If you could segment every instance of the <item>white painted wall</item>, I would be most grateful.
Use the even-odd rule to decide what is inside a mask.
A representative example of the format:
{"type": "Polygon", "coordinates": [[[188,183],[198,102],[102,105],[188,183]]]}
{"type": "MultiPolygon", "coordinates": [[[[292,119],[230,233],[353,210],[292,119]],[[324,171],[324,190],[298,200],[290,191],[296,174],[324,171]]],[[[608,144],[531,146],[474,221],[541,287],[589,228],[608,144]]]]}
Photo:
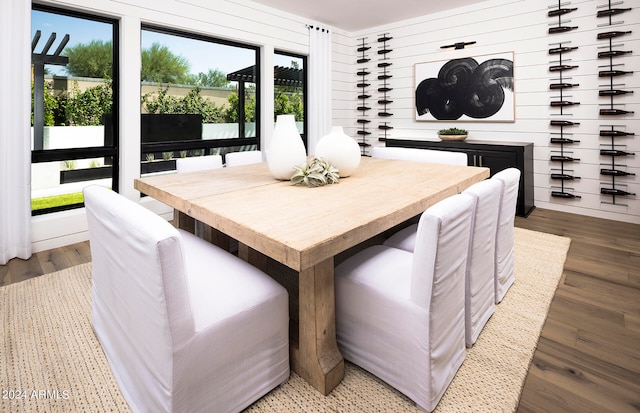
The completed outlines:
{"type": "Polygon", "coordinates": [[[625,21],[614,28],[597,27],[609,20],[596,17],[597,7],[607,3],[599,0],[571,0],[571,6],[579,9],[565,16],[578,29],[564,34],[548,35],[548,26],[558,20],[547,16],[548,6],[557,7],[557,2],[525,0],[491,0],[466,7],[404,21],[359,32],[334,34],[334,94],[333,98],[334,124],[345,126],[345,131],[355,138],[359,126],[356,122],[359,90],[355,85],[360,79],[355,73],[364,65],[356,65],[358,40],[365,37],[372,47],[369,52],[370,62],[365,65],[372,73],[369,77],[374,98],[369,100],[373,117],[371,145],[384,145],[377,141],[377,79],[377,39],[381,33],[387,33],[394,38],[387,44],[393,51],[388,55],[393,63],[389,70],[393,76],[389,83],[394,90],[388,94],[393,102],[389,107],[394,116],[387,119],[394,128],[389,136],[393,138],[428,139],[437,140],[437,130],[445,127],[458,126],[470,130],[469,140],[534,142],[535,202],[537,207],[636,223],[640,223],[640,138],[625,138],[627,150],[638,152],[636,156],[625,159],[629,171],[637,173],[635,177],[621,178],[616,182],[628,183],[628,191],[638,194],[635,198],[621,200],[626,206],[604,204],[612,198],[599,194],[600,182],[610,182],[609,178],[600,175],[600,163],[609,160],[599,155],[600,145],[610,141],[599,136],[599,126],[613,123],[625,126],[626,130],[640,135],[640,73],[624,77],[625,87],[636,92],[614,100],[625,104],[625,109],[635,111],[635,115],[616,118],[599,116],[599,105],[609,101],[598,95],[598,85],[606,83],[606,79],[598,78],[598,66],[609,62],[596,57],[599,47],[609,43],[596,38],[596,33],[612,30],[633,30],[632,34],[619,39],[624,45],[613,49],[634,50],[633,54],[615,61],[625,63],[624,70],[637,70],[640,66],[640,9],[635,1],[626,1],[620,7],[635,7],[632,11],[615,17],[613,21],[625,21]],[[516,121],[512,123],[480,122],[427,122],[414,120],[414,64],[505,52],[514,51],[516,121]],[[573,119],[581,123],[578,127],[567,128],[581,143],[570,148],[581,161],[575,165],[575,174],[583,178],[571,184],[582,199],[566,200],[550,197],[551,188],[550,169],[560,165],[549,160],[550,150],[559,147],[549,143],[550,133],[559,130],[548,125],[553,113],[561,113],[548,105],[555,93],[549,90],[550,80],[558,74],[548,70],[551,60],[558,58],[548,54],[550,43],[571,41],[579,49],[563,56],[580,67],[562,75],[573,77],[571,81],[581,85],[570,91],[571,99],[582,104],[569,110],[573,119]],[[439,47],[461,41],[477,41],[475,45],[463,50],[443,49],[439,47]]]}

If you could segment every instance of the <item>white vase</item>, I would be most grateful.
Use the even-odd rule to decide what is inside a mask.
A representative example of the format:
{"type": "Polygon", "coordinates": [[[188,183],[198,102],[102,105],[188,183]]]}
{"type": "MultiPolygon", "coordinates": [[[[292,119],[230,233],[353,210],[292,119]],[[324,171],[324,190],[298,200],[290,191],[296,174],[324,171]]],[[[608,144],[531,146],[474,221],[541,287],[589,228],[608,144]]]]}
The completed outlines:
{"type": "Polygon", "coordinates": [[[293,166],[304,165],[306,162],[306,150],[296,126],[294,115],[277,115],[276,123],[267,154],[267,161],[269,169],[273,176],[277,179],[286,180],[290,180],[295,171],[293,166]]]}
{"type": "Polygon", "coordinates": [[[359,166],[361,158],[361,154],[359,145],[355,140],[344,133],[342,126],[334,126],[329,134],[321,138],[318,142],[315,151],[315,157],[322,158],[338,169],[340,177],[348,177],[359,166]]]}

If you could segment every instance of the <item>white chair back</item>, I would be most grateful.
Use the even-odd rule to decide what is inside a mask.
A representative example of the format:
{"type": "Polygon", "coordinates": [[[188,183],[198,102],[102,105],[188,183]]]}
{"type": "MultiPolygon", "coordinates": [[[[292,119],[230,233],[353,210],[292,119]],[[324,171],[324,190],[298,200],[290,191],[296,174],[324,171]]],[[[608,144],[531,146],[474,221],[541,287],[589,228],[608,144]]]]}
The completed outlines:
{"type": "Polygon", "coordinates": [[[460,298],[464,298],[464,275],[465,271],[473,202],[470,196],[462,194],[458,194],[439,202],[428,209],[422,215],[418,224],[414,254],[412,282],[412,300],[417,304],[431,310],[441,304],[446,306],[448,300],[456,301],[457,293],[449,290],[445,295],[441,294],[447,291],[446,283],[452,282],[456,276],[462,280],[462,288],[460,298]],[[443,291],[432,291],[433,286],[444,289],[443,291]],[[432,297],[437,298],[440,302],[432,302],[432,297]]]}
{"type": "Polygon", "coordinates": [[[223,166],[222,159],[222,155],[206,155],[204,156],[196,156],[176,159],[176,167],[177,173],[181,173],[211,169],[222,168],[223,166]]]}
{"type": "Polygon", "coordinates": [[[434,163],[459,165],[464,166],[468,165],[466,154],[461,152],[445,151],[425,149],[394,147],[372,147],[372,157],[377,158],[402,160],[434,163]]]}
{"type": "Polygon", "coordinates": [[[258,150],[253,150],[251,151],[246,151],[230,152],[225,155],[226,166],[229,167],[244,165],[259,163],[263,162],[262,152],[258,150]]]}
{"type": "Polygon", "coordinates": [[[423,213],[418,225],[415,249],[413,255],[413,273],[411,287],[411,297],[413,302],[428,311],[429,354],[426,362],[429,367],[424,373],[430,378],[427,407],[435,407],[466,356],[464,317],[465,274],[473,201],[469,195],[459,194],[448,198],[436,204],[423,213]]]}
{"type": "Polygon", "coordinates": [[[464,296],[466,263],[473,204],[473,199],[463,193],[446,199],[431,207],[421,215],[416,236],[416,247],[413,253],[382,245],[374,245],[348,258],[337,266],[335,274],[337,336],[340,349],[346,359],[371,372],[416,402],[421,409],[433,411],[465,358],[464,296]]]}
{"type": "Polygon", "coordinates": [[[516,168],[509,168],[495,174],[491,179],[498,180],[502,186],[502,193],[501,197],[496,236],[495,281],[495,295],[496,303],[500,303],[508,290],[515,280],[514,255],[514,225],[520,177],[521,171],[516,168]]]}
{"type": "Polygon", "coordinates": [[[466,189],[463,193],[474,198],[474,211],[472,220],[466,271],[465,306],[465,334],[467,347],[471,347],[476,341],[484,326],[495,310],[494,272],[495,268],[495,241],[502,185],[496,180],[488,179],[477,183],[466,189]]]}
{"type": "Polygon", "coordinates": [[[112,368],[125,392],[134,394],[135,403],[154,411],[163,411],[165,407],[157,403],[162,399],[156,392],[158,388],[171,388],[173,376],[173,348],[179,348],[185,344],[195,327],[192,319],[179,232],[159,216],[103,187],[87,186],[84,191],[92,259],[92,319],[94,328],[111,366],[127,366],[127,368],[112,368]],[[168,288],[172,294],[165,294],[168,288]]]}

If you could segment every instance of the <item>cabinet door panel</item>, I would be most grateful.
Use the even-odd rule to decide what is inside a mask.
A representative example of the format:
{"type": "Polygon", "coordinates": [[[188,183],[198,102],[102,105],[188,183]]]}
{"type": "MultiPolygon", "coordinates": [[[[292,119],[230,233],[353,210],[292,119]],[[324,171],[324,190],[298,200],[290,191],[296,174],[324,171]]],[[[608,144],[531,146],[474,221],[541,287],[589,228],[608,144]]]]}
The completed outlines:
{"type": "Polygon", "coordinates": [[[476,158],[476,166],[489,167],[491,176],[492,176],[496,173],[511,167],[518,167],[516,154],[512,152],[488,151],[481,151],[475,151],[474,155],[476,158]]]}

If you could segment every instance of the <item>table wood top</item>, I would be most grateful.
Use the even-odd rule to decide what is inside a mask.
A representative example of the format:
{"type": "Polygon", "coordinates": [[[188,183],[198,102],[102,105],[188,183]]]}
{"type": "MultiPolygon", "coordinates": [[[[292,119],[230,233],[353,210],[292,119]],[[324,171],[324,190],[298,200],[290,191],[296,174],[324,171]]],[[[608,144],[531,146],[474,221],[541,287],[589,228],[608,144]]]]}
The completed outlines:
{"type": "Polygon", "coordinates": [[[134,188],[221,231],[264,254],[298,271],[308,268],[419,214],[438,201],[460,192],[472,184],[489,177],[489,169],[483,168],[367,158],[363,157],[360,167],[349,177],[340,179],[338,184],[314,188],[292,185],[287,181],[278,181],[271,176],[266,163],[204,171],[136,179],[134,188]]]}

